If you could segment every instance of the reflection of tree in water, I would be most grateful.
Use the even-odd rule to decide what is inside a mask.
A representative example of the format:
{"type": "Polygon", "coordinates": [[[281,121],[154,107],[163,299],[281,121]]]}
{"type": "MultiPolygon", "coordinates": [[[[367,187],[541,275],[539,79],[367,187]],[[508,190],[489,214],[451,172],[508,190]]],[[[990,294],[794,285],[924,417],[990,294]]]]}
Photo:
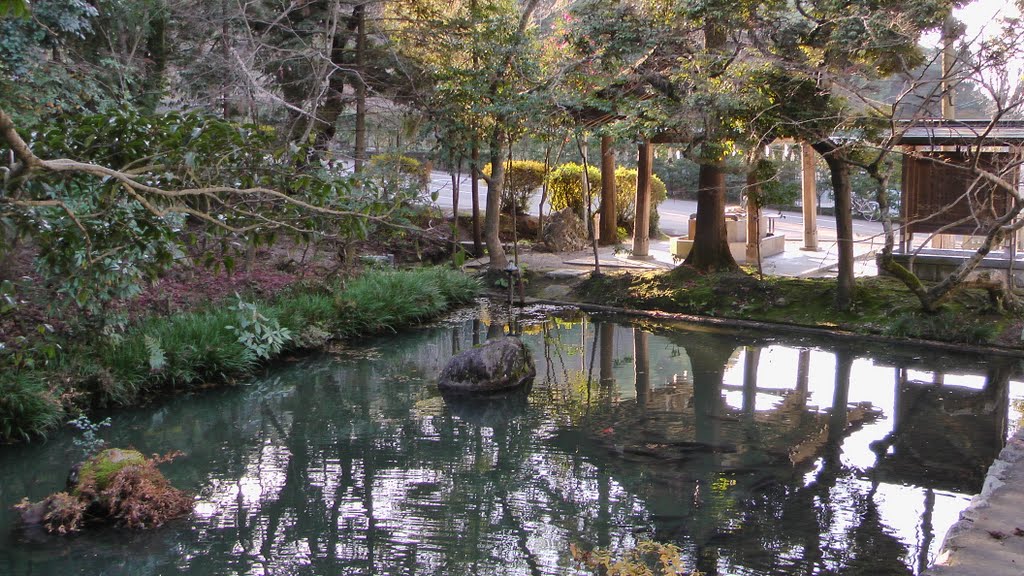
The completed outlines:
{"type": "MultiPolygon", "coordinates": [[[[538,454],[535,429],[543,427],[540,414],[527,412],[520,416],[473,423],[475,406],[447,407],[424,395],[435,374],[422,371],[420,360],[407,361],[399,348],[389,356],[347,368],[299,376],[289,394],[259,399],[258,426],[252,429],[246,459],[220,472],[203,495],[216,503],[216,512],[201,519],[196,536],[214,557],[234,557],[232,570],[278,572],[302,566],[303,573],[317,574],[414,572],[444,574],[551,573],[551,554],[537,540],[548,532],[567,547],[566,533],[584,530],[611,545],[631,536],[620,528],[631,523],[636,506],[613,486],[609,475],[564,454],[538,454]],[[400,379],[424,385],[407,387],[388,385],[400,379]],[[409,418],[411,407],[423,405],[422,417],[409,418]],[[549,516],[537,518],[535,508],[542,501],[549,516]],[[256,490],[256,499],[243,493],[256,490]]],[[[430,339],[431,357],[447,357],[456,343],[449,334],[430,339]]]]}
{"type": "MultiPolygon", "coordinates": [[[[563,573],[570,569],[567,551],[570,543],[623,549],[635,544],[634,530],[651,530],[642,537],[679,542],[692,566],[716,575],[722,566],[760,573],[799,574],[907,573],[908,550],[883,523],[874,493],[882,473],[844,467],[840,448],[852,427],[873,417],[871,410],[847,404],[852,353],[838,351],[833,408],[822,411],[808,407],[807,352],[802,353],[793,389],[762,389],[757,386],[758,341],[711,333],[655,334],[607,322],[577,319],[523,328],[541,371],[531,397],[449,405],[432,391],[435,375],[454,350],[472,346],[487,330],[471,319],[446,331],[425,331],[389,340],[373,354],[336,364],[310,358],[242,389],[213,392],[201,402],[178,401],[118,426],[113,441],[155,452],[188,446],[189,457],[167,469],[176,484],[201,490],[196,520],[173,536],[157,572],[341,574],[390,573],[446,574],[563,573]],[[745,369],[742,386],[723,385],[723,372],[741,355],[745,369]],[[664,364],[684,366],[689,377],[664,379],[664,364]],[[756,410],[757,396],[776,395],[772,410],[756,410]],[[741,392],[742,404],[734,409],[724,401],[724,392],[741,392]]],[[[913,425],[894,432],[892,457],[913,446],[913,425]]],[[[995,400],[1006,390],[982,392],[995,400]]]]}
{"type": "MultiPolygon", "coordinates": [[[[801,353],[794,390],[767,390],[782,397],[771,410],[755,411],[756,379],[759,349],[756,345],[744,348],[744,382],[741,409],[732,409],[724,402],[722,381],[725,370],[741,341],[711,332],[679,336],[692,367],[692,382],[671,382],[652,390],[646,377],[645,338],[636,336],[637,400],[604,405],[606,410],[593,412],[583,424],[591,434],[568,432],[559,439],[563,443],[573,436],[578,446],[597,461],[605,452],[616,456],[607,464],[614,478],[642,497],[655,523],[656,537],[685,545],[697,568],[709,574],[718,574],[719,565],[754,567],[776,573],[906,574],[927,564],[933,494],[928,490],[922,522],[924,537],[919,558],[909,558],[909,549],[882,520],[875,497],[877,482],[864,482],[861,471],[842,466],[841,445],[849,433],[880,414],[869,406],[848,404],[853,353],[839,349],[832,408],[824,413],[807,406],[808,352],[801,353]],[[801,477],[816,460],[819,465],[806,487],[801,477]],[[841,509],[852,510],[852,516],[836,514],[841,509]]],[[[941,433],[941,426],[931,427],[931,434],[941,433]]]]}

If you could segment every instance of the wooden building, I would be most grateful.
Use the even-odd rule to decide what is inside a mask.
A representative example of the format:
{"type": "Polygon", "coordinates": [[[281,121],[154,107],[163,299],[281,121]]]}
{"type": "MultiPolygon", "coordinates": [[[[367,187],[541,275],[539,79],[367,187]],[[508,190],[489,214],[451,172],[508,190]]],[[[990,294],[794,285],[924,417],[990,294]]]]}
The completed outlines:
{"type": "MultiPolygon", "coordinates": [[[[1021,166],[1024,141],[1024,121],[1002,121],[994,124],[988,120],[931,120],[913,122],[896,139],[904,148],[902,179],[901,225],[896,260],[926,280],[939,280],[962,263],[963,259],[976,252],[992,223],[1007,215],[1013,207],[1014,199],[1006,190],[964,168],[976,161],[979,168],[1021,188],[1021,166]]],[[[1000,271],[1008,279],[1017,275],[1017,286],[1024,278],[1020,256],[1023,247],[1021,234],[1012,234],[988,254],[979,267],[982,272],[1000,271]]]]}

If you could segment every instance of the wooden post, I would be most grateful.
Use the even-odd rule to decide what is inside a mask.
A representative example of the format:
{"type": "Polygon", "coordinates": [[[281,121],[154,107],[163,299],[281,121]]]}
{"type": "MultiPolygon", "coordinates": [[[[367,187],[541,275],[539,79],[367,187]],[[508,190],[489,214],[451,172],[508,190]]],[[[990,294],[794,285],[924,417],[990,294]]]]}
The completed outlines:
{"type": "Polygon", "coordinates": [[[613,141],[612,137],[606,135],[601,137],[601,182],[602,186],[601,199],[599,240],[601,245],[613,245],[617,243],[617,216],[615,170],[615,155],[612,147],[613,141]]]}
{"type": "Polygon", "coordinates": [[[817,201],[815,175],[815,152],[809,143],[803,143],[799,146],[801,150],[802,180],[802,200],[804,227],[804,244],[800,249],[808,251],[818,251],[817,206],[817,201]]]}
{"type": "Polygon", "coordinates": [[[638,149],[636,198],[635,203],[635,216],[633,236],[633,246],[632,257],[637,258],[649,258],[649,220],[650,214],[651,180],[653,173],[653,148],[649,139],[644,139],[638,149]]]}

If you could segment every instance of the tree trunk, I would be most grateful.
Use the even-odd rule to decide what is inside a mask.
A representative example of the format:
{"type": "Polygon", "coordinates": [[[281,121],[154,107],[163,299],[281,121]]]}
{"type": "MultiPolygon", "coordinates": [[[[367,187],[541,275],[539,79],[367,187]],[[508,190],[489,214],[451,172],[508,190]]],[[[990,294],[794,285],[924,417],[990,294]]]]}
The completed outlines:
{"type": "Polygon", "coordinates": [[[684,263],[701,271],[726,270],[737,270],[738,266],[729,249],[724,212],[725,206],[725,183],[724,172],[716,164],[701,164],[699,168],[698,199],[693,246],[684,263]]]}
{"type": "Polygon", "coordinates": [[[615,156],[612,137],[606,135],[601,137],[601,204],[600,215],[601,219],[599,237],[601,245],[612,245],[617,243],[617,218],[615,170],[615,156]]]}
{"type": "Polygon", "coordinates": [[[505,134],[503,129],[504,119],[499,119],[493,129],[490,144],[490,155],[491,173],[488,183],[488,188],[485,212],[484,237],[489,257],[489,269],[494,270],[503,270],[508,266],[508,261],[500,239],[500,209],[505,177],[505,134]]]}
{"type": "Polygon", "coordinates": [[[156,13],[150,21],[150,28],[146,38],[146,51],[149,62],[146,66],[139,102],[140,107],[149,113],[154,113],[162,98],[164,87],[164,79],[167,63],[166,27],[167,23],[166,7],[162,4],[155,6],[156,13]]]}
{"type": "MultiPolygon", "coordinates": [[[[337,134],[337,121],[343,112],[345,105],[344,94],[345,76],[342,71],[350,67],[346,60],[346,52],[347,36],[338,25],[335,31],[332,40],[330,60],[333,68],[328,75],[328,87],[324,103],[318,109],[314,145],[315,149],[321,152],[326,152],[337,134]]],[[[356,7],[350,19],[349,27],[358,29],[359,9],[362,7],[356,7]]]]}
{"type": "MultiPolygon", "coordinates": [[[[738,266],[729,249],[724,213],[725,203],[725,185],[724,172],[718,164],[719,160],[716,144],[720,138],[718,120],[710,115],[705,117],[705,134],[707,141],[702,147],[703,160],[699,166],[698,203],[694,234],[694,244],[684,263],[701,271],[724,270],[737,270],[738,266]],[[714,151],[708,151],[709,145],[714,151]]],[[[716,76],[722,74],[730,59],[725,53],[727,42],[727,32],[725,26],[709,16],[704,25],[704,49],[707,54],[716,58],[708,72],[716,76]]]]}
{"type": "Polygon", "coordinates": [[[854,269],[852,211],[852,185],[850,177],[850,165],[837,155],[834,145],[827,142],[814,144],[815,149],[822,154],[830,171],[834,197],[835,215],[837,230],[838,257],[838,269],[837,288],[835,304],[839,310],[848,310],[852,304],[855,284],[854,269]]]}
{"type": "Polygon", "coordinates": [[[479,145],[477,140],[474,136],[471,146],[470,172],[471,176],[472,229],[473,230],[474,252],[475,257],[480,257],[482,254],[482,231],[480,215],[479,190],[479,180],[480,162],[479,145]]]}
{"type": "Polygon", "coordinates": [[[367,159],[366,128],[366,117],[367,111],[366,107],[367,89],[365,78],[366,28],[365,4],[359,4],[354,7],[353,16],[356,20],[356,45],[355,66],[357,77],[355,82],[356,108],[354,143],[354,171],[360,174],[367,159]]]}
{"type": "Polygon", "coordinates": [[[548,174],[550,169],[551,159],[551,147],[550,144],[545,147],[544,176],[542,183],[541,197],[538,208],[538,224],[536,241],[540,242],[543,240],[544,218],[544,205],[547,201],[548,187],[548,174]]]}

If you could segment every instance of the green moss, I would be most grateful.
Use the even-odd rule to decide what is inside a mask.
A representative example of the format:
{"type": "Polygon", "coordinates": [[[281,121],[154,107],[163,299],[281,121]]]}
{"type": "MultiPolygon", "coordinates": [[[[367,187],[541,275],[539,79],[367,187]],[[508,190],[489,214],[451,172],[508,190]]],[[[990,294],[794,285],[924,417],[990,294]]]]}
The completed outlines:
{"type": "Polygon", "coordinates": [[[145,456],[138,451],[113,448],[103,451],[90,458],[80,467],[78,481],[74,492],[79,492],[82,487],[88,486],[95,491],[101,491],[105,489],[115,474],[126,467],[142,465],[146,462],[145,456]]]}
{"type": "Polygon", "coordinates": [[[898,280],[886,277],[858,278],[850,310],[840,310],[835,307],[836,280],[827,278],[768,277],[762,280],[751,274],[740,272],[702,274],[684,265],[670,271],[658,273],[606,275],[583,282],[574,293],[581,301],[631,308],[837,329],[863,333],[985,345],[998,342],[1020,346],[1019,315],[1007,314],[996,308],[985,291],[972,289],[960,291],[936,313],[922,311],[919,300],[898,280]]]}

